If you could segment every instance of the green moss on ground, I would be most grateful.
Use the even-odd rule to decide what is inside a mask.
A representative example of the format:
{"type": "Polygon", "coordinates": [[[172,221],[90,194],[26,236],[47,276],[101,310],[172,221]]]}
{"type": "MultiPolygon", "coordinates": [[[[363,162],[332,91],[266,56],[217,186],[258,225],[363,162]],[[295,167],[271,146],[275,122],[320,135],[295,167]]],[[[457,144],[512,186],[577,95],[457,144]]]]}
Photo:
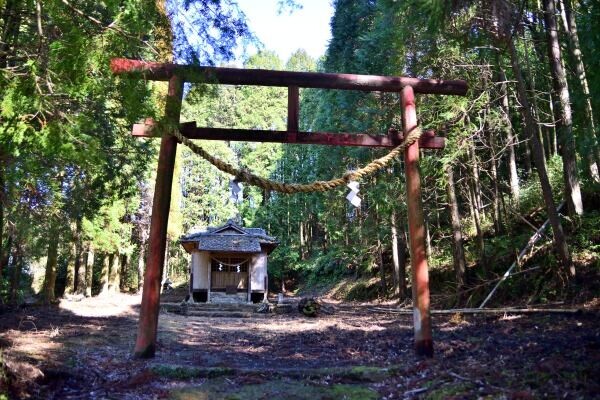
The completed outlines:
{"type": "Polygon", "coordinates": [[[244,400],[282,398],[289,400],[327,400],[331,399],[342,400],[366,400],[377,399],[379,396],[377,392],[365,386],[344,384],[321,385],[308,382],[283,379],[278,379],[258,384],[242,385],[236,385],[221,379],[213,379],[197,387],[189,387],[172,391],[170,395],[171,400],[213,399],[218,400],[244,400]]]}
{"type": "Polygon", "coordinates": [[[212,367],[204,368],[181,365],[172,365],[163,364],[159,365],[151,366],[150,370],[157,375],[166,378],[180,380],[185,380],[197,378],[215,378],[217,377],[234,375],[237,372],[233,369],[224,367],[212,367]]]}

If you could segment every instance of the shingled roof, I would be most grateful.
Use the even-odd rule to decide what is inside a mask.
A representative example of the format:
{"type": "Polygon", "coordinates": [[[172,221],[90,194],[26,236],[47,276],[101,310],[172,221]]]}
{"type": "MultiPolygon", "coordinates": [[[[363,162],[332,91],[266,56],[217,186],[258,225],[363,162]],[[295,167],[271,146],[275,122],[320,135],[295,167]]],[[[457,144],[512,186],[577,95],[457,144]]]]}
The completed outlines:
{"type": "Polygon", "coordinates": [[[186,250],[190,253],[195,249],[203,251],[243,253],[258,253],[262,251],[271,252],[279,243],[275,238],[267,235],[265,230],[261,228],[245,228],[237,224],[230,219],[225,225],[218,227],[210,227],[205,230],[187,235],[182,237],[180,241],[186,250]]]}

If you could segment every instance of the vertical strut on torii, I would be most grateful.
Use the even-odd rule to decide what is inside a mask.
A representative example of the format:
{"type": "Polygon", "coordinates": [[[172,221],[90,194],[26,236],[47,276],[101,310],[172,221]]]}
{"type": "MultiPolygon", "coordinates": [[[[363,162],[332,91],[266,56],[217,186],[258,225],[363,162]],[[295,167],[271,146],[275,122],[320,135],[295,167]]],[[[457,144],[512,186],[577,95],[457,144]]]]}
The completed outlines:
{"type": "MultiPolygon", "coordinates": [[[[318,73],[208,67],[155,63],[124,59],[112,59],[111,64],[112,73],[150,80],[169,81],[165,111],[165,123],[181,126],[179,131],[189,139],[223,140],[376,147],[396,147],[408,133],[418,126],[414,93],[449,95],[466,95],[467,83],[461,80],[445,80],[346,74],[318,73]],[[193,123],[179,124],[183,90],[183,85],[187,82],[199,82],[211,84],[223,84],[288,87],[288,118],[286,131],[263,131],[236,129],[199,128],[193,123]],[[311,88],[390,92],[401,92],[403,132],[390,131],[386,136],[355,133],[299,132],[299,88],[311,88]]],[[[149,358],[155,355],[160,295],[160,284],[165,255],[166,239],[177,139],[170,135],[163,135],[161,140],[151,220],[149,244],[137,337],[134,354],[138,358],[149,358]]],[[[425,248],[425,236],[419,167],[419,148],[444,148],[444,139],[429,131],[423,133],[420,140],[407,147],[404,152],[408,215],[410,257],[413,281],[412,290],[415,346],[416,354],[430,357],[434,354],[431,330],[428,266],[425,248]]],[[[133,136],[152,137],[152,123],[148,120],[147,124],[134,124],[133,136]]]]}

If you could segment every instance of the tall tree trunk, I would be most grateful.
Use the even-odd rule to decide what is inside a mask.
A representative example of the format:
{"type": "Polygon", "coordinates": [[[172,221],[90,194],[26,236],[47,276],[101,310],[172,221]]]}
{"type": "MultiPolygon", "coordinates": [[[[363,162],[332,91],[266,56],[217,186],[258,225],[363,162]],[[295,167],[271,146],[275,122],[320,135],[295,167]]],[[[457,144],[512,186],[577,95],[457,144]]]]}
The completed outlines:
{"type": "Polygon", "coordinates": [[[391,213],[391,240],[393,264],[394,273],[393,274],[394,292],[402,301],[406,296],[406,274],[405,263],[406,259],[405,254],[405,246],[403,235],[399,238],[397,226],[397,216],[396,211],[394,208],[391,213]]]}
{"type": "Polygon", "coordinates": [[[110,293],[119,292],[120,274],[120,256],[118,252],[111,254],[110,258],[109,275],[108,290],[110,293]]]}
{"type": "Polygon", "coordinates": [[[10,289],[9,304],[16,305],[18,301],[18,296],[21,280],[22,269],[23,259],[22,248],[17,238],[15,242],[15,250],[12,262],[14,266],[10,289]]]}
{"type": "Polygon", "coordinates": [[[481,215],[483,209],[483,205],[481,193],[480,168],[479,161],[476,154],[474,141],[471,141],[469,148],[472,169],[473,189],[475,205],[479,214],[481,215]]]}
{"type": "Polygon", "coordinates": [[[546,32],[548,47],[549,59],[554,91],[559,99],[555,106],[558,111],[559,117],[556,121],[561,154],[563,162],[563,171],[565,182],[565,198],[567,202],[569,211],[571,214],[575,213],[580,216],[583,212],[583,207],[578,174],[575,147],[575,142],[572,130],[572,115],[568,85],[562,63],[560,45],[558,37],[558,28],[556,22],[556,12],[554,0],[543,0],[544,8],[544,18],[546,25],[546,32]]]}
{"type": "Polygon", "coordinates": [[[476,230],[477,239],[478,257],[480,262],[483,262],[485,257],[485,247],[483,233],[479,211],[477,207],[477,202],[474,193],[474,188],[467,182],[467,191],[468,189],[469,200],[472,205],[471,209],[472,211],[472,215],[476,230]]]}
{"type": "Polygon", "coordinates": [[[490,153],[491,153],[490,162],[490,177],[492,181],[492,197],[493,213],[494,231],[496,235],[500,235],[502,231],[501,215],[500,210],[500,192],[498,180],[496,144],[495,132],[488,131],[489,135],[490,153]]]}
{"type": "Polygon", "coordinates": [[[140,245],[138,262],[137,271],[137,277],[138,281],[137,286],[137,292],[140,293],[142,292],[143,286],[144,269],[145,265],[145,243],[141,243],[140,245]]]}
{"type": "Polygon", "coordinates": [[[120,264],[120,274],[119,287],[121,292],[128,292],[129,286],[128,288],[126,284],[128,280],[128,278],[129,258],[126,253],[121,255],[120,264]]]}
{"type": "MultiPolygon", "coordinates": [[[[531,163],[532,157],[532,151],[531,146],[529,141],[525,140],[522,145],[525,155],[523,159],[526,175],[526,180],[530,179],[533,173],[533,168],[531,163]]],[[[525,131],[526,129],[523,125],[523,130],[525,131]]],[[[543,159],[543,153],[542,155],[542,161],[543,159]]]]}
{"type": "Polygon", "coordinates": [[[52,227],[49,231],[55,233],[50,235],[50,239],[48,244],[47,257],[47,262],[45,272],[45,277],[43,287],[43,300],[46,305],[55,301],[55,292],[56,274],[58,258],[58,249],[59,239],[57,230],[52,227]]]}
{"type": "Polygon", "coordinates": [[[93,274],[94,258],[94,251],[88,243],[85,260],[85,297],[92,297],[93,274]]]}
{"type": "Polygon", "coordinates": [[[105,295],[109,292],[109,288],[110,274],[109,276],[110,268],[111,263],[112,265],[112,260],[113,254],[108,254],[104,253],[102,256],[102,268],[100,278],[100,290],[99,295],[105,295]]]}
{"type": "Polygon", "coordinates": [[[460,216],[456,194],[453,169],[451,163],[446,166],[448,204],[451,217],[451,221],[453,234],[452,236],[453,262],[457,287],[457,291],[461,291],[466,282],[466,262],[464,253],[463,238],[461,229],[460,216]]]}
{"type": "Polygon", "coordinates": [[[82,230],[81,224],[82,224],[81,218],[78,217],[76,221],[75,244],[75,261],[74,265],[75,271],[75,293],[83,295],[85,290],[85,268],[82,267],[83,246],[81,230],[82,230]]]}
{"type": "Polygon", "coordinates": [[[553,199],[552,190],[543,161],[542,146],[535,133],[535,124],[530,112],[529,101],[526,92],[526,88],[517,53],[512,36],[505,41],[508,48],[512,66],[516,81],[517,93],[518,98],[521,104],[520,111],[525,122],[525,131],[532,144],[533,156],[539,178],[546,210],[553,230],[554,246],[560,262],[562,266],[570,276],[575,277],[575,268],[572,261],[562,226],[557,212],[555,203],[553,199]]]}
{"type": "MultiPolygon", "coordinates": [[[[5,246],[5,249],[0,248],[0,281],[2,280],[3,272],[6,268],[7,269],[10,258],[10,253],[12,249],[13,236],[9,234],[7,242],[5,246]]],[[[1,302],[1,297],[0,300],[1,302]]]]}
{"type": "Polygon", "coordinates": [[[380,281],[382,293],[382,297],[387,297],[387,283],[385,273],[385,268],[383,260],[383,246],[382,246],[380,238],[378,236],[377,241],[377,249],[378,261],[380,273],[380,281]]]}
{"type": "Polygon", "coordinates": [[[85,281],[85,270],[84,266],[82,262],[83,253],[82,248],[82,244],[78,243],[76,246],[75,273],[75,293],[77,294],[84,295],[86,286],[85,281]]]}
{"type": "Polygon", "coordinates": [[[520,189],[519,179],[517,169],[515,149],[517,145],[514,135],[510,118],[509,103],[507,84],[507,79],[504,70],[500,68],[499,79],[501,83],[500,88],[500,97],[501,113],[504,124],[503,125],[506,138],[508,154],[508,160],[509,178],[511,194],[511,198],[516,205],[519,203],[520,189]]]}
{"type": "Polygon", "coordinates": [[[75,265],[77,248],[76,250],[76,243],[70,243],[68,251],[67,263],[65,283],[65,288],[64,293],[65,295],[69,294],[73,294],[75,289],[75,277],[76,269],[75,265]]]}
{"type": "Polygon", "coordinates": [[[588,153],[588,160],[590,171],[590,175],[596,182],[600,182],[600,173],[599,169],[600,159],[600,131],[596,132],[596,127],[592,105],[590,91],[586,75],[585,67],[583,61],[581,48],[578,35],[575,15],[572,9],[571,0],[559,0],[562,4],[561,13],[565,30],[569,38],[569,44],[568,48],[574,61],[577,75],[580,86],[584,96],[584,105],[585,123],[589,133],[589,141],[592,145],[592,149],[588,153]]]}

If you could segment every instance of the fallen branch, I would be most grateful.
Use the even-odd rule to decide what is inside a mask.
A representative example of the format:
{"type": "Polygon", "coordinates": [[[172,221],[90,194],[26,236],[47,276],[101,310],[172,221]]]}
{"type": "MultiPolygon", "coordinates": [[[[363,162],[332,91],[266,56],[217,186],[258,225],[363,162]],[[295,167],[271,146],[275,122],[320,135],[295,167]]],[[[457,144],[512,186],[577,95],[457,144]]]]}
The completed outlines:
{"type": "MultiPolygon", "coordinates": [[[[431,314],[454,314],[458,313],[467,314],[532,314],[537,313],[560,314],[572,314],[595,313],[600,312],[600,310],[594,309],[582,309],[578,308],[574,309],[562,309],[526,308],[489,308],[485,309],[477,308],[464,308],[460,309],[430,310],[431,314]]],[[[392,309],[377,307],[373,307],[368,310],[374,312],[380,312],[396,314],[410,315],[414,314],[412,310],[406,310],[392,309]]]]}
{"type": "MultiPolygon", "coordinates": [[[[543,233],[549,225],[549,219],[544,222],[544,223],[530,238],[526,246],[522,250],[517,257],[517,258],[505,273],[500,281],[496,284],[492,290],[480,305],[478,309],[483,309],[483,308],[493,296],[500,285],[509,277],[511,272],[516,266],[520,264],[521,259],[526,255],[539,239],[543,237],[543,233]]],[[[557,207],[557,213],[564,206],[565,202],[564,201],[557,207]]]]}

